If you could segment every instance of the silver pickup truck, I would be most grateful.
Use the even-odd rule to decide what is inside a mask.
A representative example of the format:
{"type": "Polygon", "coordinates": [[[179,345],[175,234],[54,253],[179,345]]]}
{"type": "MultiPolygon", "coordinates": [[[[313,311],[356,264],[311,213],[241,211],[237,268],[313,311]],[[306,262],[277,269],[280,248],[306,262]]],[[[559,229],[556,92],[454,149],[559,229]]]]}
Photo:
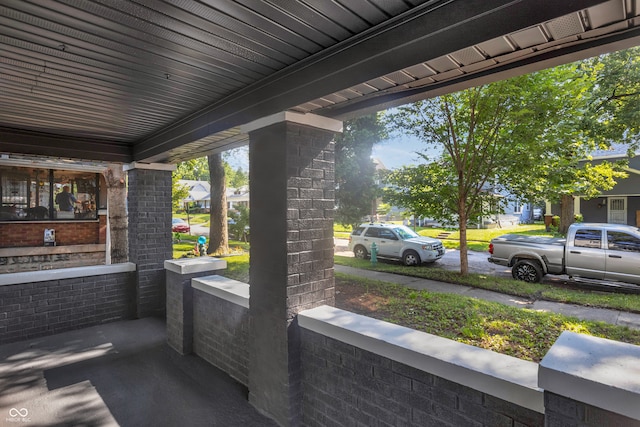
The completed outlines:
{"type": "Polygon", "coordinates": [[[539,282],[545,274],[566,275],[578,280],[585,279],[591,282],[625,282],[640,285],[640,229],[627,225],[592,223],[576,223],[569,227],[566,239],[509,234],[492,239],[489,249],[491,255],[488,260],[496,264],[511,267],[513,278],[529,282],[539,282]]]}

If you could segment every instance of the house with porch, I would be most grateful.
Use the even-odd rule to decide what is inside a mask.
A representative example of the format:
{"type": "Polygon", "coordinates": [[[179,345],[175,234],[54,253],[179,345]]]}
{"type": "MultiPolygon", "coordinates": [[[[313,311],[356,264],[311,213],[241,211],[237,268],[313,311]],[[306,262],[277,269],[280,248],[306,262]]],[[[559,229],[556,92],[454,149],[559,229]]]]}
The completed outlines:
{"type": "Polygon", "coordinates": [[[192,180],[178,180],[178,185],[182,185],[188,189],[188,194],[186,198],[181,201],[186,210],[188,207],[191,212],[199,211],[208,212],[210,205],[210,184],[208,181],[192,180]]]}
{"type": "MultiPolygon", "coordinates": [[[[640,227],[640,158],[637,152],[635,157],[628,158],[628,145],[622,144],[613,144],[609,150],[599,150],[593,153],[591,163],[596,164],[606,161],[611,162],[628,159],[628,166],[624,169],[629,174],[627,178],[617,180],[617,184],[610,190],[604,191],[597,197],[588,199],[583,196],[574,196],[574,212],[583,216],[585,222],[591,222],[625,224],[640,227]]],[[[547,213],[559,215],[560,211],[560,205],[547,203],[547,213]]]]}
{"type": "MultiPolygon", "coordinates": [[[[0,241],[3,250],[23,254],[13,270],[0,274],[0,343],[11,343],[107,322],[156,316],[167,320],[167,344],[178,355],[192,354],[218,367],[245,387],[250,404],[282,426],[367,425],[638,425],[639,379],[623,375],[640,360],[637,348],[567,333],[540,366],[334,309],[333,257],[334,141],[343,119],[640,44],[638,5],[624,0],[603,1],[489,0],[460,2],[423,0],[304,1],[122,2],[3,2],[0,8],[0,89],[0,154],[2,211],[0,241]],[[243,145],[249,145],[251,209],[251,267],[249,284],[229,282],[214,273],[226,264],[218,259],[171,260],[171,173],[177,162],[220,152],[243,145]],[[104,255],[80,265],[59,267],[47,260],[81,258],[85,246],[100,253],[104,244],[104,255]],[[67,185],[78,200],[73,211],[62,211],[55,197],[67,185]],[[566,363],[568,353],[580,366],[566,363]]],[[[140,411],[153,411],[153,402],[145,402],[140,411]]]]}

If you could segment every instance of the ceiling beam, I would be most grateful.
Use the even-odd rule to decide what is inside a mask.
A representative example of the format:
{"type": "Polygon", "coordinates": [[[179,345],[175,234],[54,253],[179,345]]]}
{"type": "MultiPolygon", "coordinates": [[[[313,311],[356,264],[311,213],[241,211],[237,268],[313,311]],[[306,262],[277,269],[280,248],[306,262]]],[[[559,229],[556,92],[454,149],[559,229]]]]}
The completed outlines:
{"type": "Polygon", "coordinates": [[[27,154],[53,157],[82,159],[121,163],[128,163],[133,161],[131,149],[127,143],[121,142],[90,139],[88,138],[72,137],[22,130],[0,127],[0,152],[27,154]]]}
{"type": "Polygon", "coordinates": [[[324,115],[340,120],[344,120],[425,99],[431,98],[458,91],[546,69],[615,51],[627,49],[640,45],[640,28],[634,28],[626,32],[607,36],[601,39],[594,39],[574,45],[558,48],[510,63],[501,64],[484,71],[460,76],[447,81],[427,86],[395,90],[375,96],[362,99],[355,99],[350,102],[327,107],[313,112],[317,114],[324,115]]]}
{"type": "Polygon", "coordinates": [[[466,47],[602,3],[602,0],[473,0],[457,1],[450,0],[429,2],[368,31],[310,57],[199,111],[135,144],[133,148],[133,159],[139,161],[160,156],[164,153],[180,146],[207,136],[295,106],[388,73],[442,56],[466,47]]]}

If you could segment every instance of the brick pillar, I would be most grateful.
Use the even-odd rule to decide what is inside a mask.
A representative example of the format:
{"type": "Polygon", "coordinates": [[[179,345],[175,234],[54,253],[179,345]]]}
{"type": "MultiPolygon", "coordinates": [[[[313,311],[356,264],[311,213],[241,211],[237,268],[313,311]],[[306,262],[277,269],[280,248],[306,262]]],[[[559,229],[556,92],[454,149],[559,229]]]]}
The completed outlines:
{"type": "Polygon", "coordinates": [[[136,264],[136,311],[138,317],[159,316],[164,316],[165,308],[165,276],[164,261],[172,259],[172,234],[171,230],[172,208],[172,201],[171,197],[172,187],[171,173],[175,166],[160,164],[143,164],[135,163],[124,167],[128,174],[128,189],[127,202],[129,223],[128,228],[129,254],[129,260],[136,264]]]}
{"type": "Polygon", "coordinates": [[[334,184],[334,134],[342,128],[341,122],[317,116],[288,113],[281,113],[252,123],[243,129],[250,137],[251,249],[250,290],[250,335],[249,400],[256,408],[272,417],[283,426],[297,426],[301,422],[300,345],[299,332],[295,320],[297,312],[325,304],[334,305],[333,237],[334,184]]]}

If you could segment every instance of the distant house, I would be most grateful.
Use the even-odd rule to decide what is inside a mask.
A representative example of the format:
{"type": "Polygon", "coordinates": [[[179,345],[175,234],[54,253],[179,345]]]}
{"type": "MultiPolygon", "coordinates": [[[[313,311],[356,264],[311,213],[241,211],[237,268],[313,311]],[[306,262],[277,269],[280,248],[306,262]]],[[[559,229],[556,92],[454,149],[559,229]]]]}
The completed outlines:
{"type": "MultiPolygon", "coordinates": [[[[210,185],[208,181],[185,180],[179,180],[178,183],[187,187],[189,193],[187,197],[182,201],[184,206],[188,206],[190,210],[196,210],[208,212],[210,208],[210,185]]],[[[247,185],[239,188],[226,188],[227,206],[228,210],[232,210],[241,205],[249,207],[249,190],[247,185]]]]}
{"type": "MultiPolygon", "coordinates": [[[[593,222],[625,224],[640,227],[640,155],[629,159],[629,164],[626,170],[629,176],[625,179],[619,180],[613,189],[607,191],[603,191],[599,197],[586,200],[583,196],[579,196],[574,199],[574,212],[582,214],[585,222],[593,222]]],[[[613,144],[610,150],[600,150],[593,153],[592,158],[592,163],[597,164],[606,160],[611,162],[627,158],[628,146],[623,144],[613,144]]],[[[548,205],[546,210],[557,216],[560,212],[560,206],[556,204],[548,205]]]]}
{"type": "Polygon", "coordinates": [[[201,210],[205,212],[210,208],[210,185],[208,181],[185,180],[179,180],[178,184],[187,187],[189,193],[187,197],[182,201],[184,206],[190,210],[201,210]]]}
{"type": "Polygon", "coordinates": [[[242,206],[249,207],[249,187],[247,186],[236,188],[228,188],[226,192],[228,210],[232,210],[237,209],[238,206],[242,206]]]}

